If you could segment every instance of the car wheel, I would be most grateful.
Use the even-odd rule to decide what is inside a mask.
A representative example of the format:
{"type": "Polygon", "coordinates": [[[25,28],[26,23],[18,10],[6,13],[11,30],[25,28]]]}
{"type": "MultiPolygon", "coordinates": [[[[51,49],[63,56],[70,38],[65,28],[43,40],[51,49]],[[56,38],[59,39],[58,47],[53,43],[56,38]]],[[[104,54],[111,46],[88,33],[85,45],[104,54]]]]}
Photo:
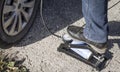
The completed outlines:
{"type": "Polygon", "coordinates": [[[0,0],[0,37],[4,42],[9,43],[13,43],[20,40],[29,30],[31,26],[32,25],[37,11],[39,5],[39,1],[41,0],[0,0]]]}

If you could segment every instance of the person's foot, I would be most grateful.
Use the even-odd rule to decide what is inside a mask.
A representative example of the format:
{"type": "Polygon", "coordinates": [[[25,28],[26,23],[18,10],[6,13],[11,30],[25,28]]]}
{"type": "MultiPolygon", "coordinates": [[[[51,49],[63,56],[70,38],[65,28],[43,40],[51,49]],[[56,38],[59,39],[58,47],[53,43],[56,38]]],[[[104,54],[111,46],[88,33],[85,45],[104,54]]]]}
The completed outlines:
{"type": "Polygon", "coordinates": [[[74,26],[69,26],[67,29],[68,34],[72,37],[81,41],[83,41],[87,43],[87,44],[91,46],[92,49],[93,47],[93,51],[94,50],[101,54],[105,53],[107,49],[107,42],[103,43],[97,43],[89,40],[85,38],[83,34],[83,29],[85,28],[74,26]]]}

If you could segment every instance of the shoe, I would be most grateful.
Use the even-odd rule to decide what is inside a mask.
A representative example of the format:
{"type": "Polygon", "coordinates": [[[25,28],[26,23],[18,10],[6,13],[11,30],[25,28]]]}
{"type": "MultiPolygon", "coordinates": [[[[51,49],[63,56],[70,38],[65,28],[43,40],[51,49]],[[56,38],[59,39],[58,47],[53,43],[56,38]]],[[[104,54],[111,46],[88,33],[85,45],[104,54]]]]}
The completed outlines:
{"type": "Polygon", "coordinates": [[[103,43],[97,43],[89,40],[85,38],[83,34],[83,29],[85,28],[74,26],[69,26],[67,29],[68,34],[73,38],[78,40],[86,42],[91,48],[94,48],[92,49],[98,52],[98,53],[103,54],[106,52],[107,48],[107,42],[103,43]]]}

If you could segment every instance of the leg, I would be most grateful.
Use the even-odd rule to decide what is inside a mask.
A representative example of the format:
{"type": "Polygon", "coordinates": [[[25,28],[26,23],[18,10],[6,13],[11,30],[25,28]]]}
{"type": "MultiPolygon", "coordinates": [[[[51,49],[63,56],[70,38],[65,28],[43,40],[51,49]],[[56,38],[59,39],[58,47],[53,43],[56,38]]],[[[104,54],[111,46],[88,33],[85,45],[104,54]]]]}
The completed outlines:
{"type": "Polygon", "coordinates": [[[108,27],[107,22],[108,24],[107,14],[107,10],[108,0],[82,0],[82,9],[84,17],[86,22],[86,26],[84,30],[84,34],[85,38],[91,41],[99,43],[103,43],[107,41],[108,37],[108,27]]]}
{"type": "Polygon", "coordinates": [[[68,34],[72,37],[81,41],[83,41],[87,43],[87,44],[91,46],[91,48],[99,53],[101,53],[101,54],[106,52],[107,48],[108,32],[108,27],[107,22],[108,24],[107,13],[107,5],[108,1],[106,0],[82,0],[82,9],[84,17],[86,22],[86,26],[85,26],[84,30],[80,27],[73,26],[69,26],[67,29],[68,34]]]}

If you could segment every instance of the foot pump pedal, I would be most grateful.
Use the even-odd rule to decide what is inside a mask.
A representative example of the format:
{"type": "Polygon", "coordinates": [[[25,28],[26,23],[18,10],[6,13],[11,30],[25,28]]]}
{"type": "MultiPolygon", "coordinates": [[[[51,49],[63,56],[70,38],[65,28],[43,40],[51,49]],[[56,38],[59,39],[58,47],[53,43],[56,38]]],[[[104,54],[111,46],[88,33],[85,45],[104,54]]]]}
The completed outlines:
{"type": "Polygon", "coordinates": [[[105,55],[106,54],[102,55],[100,54],[95,51],[91,48],[90,47],[90,46],[85,43],[86,42],[76,40],[72,38],[68,35],[64,35],[63,38],[64,43],[63,43],[59,46],[57,50],[60,52],[62,52],[75,58],[93,67],[100,71],[100,70],[104,68],[105,64],[106,63],[108,59],[105,55]]]}

